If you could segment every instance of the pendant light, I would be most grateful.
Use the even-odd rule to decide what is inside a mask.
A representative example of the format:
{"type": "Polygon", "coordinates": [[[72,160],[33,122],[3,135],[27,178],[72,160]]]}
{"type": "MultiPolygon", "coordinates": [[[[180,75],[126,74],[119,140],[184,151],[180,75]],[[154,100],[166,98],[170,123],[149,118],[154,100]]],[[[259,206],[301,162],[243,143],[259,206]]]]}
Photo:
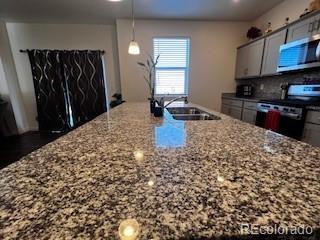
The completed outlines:
{"type": "Polygon", "coordinates": [[[140,50],[139,45],[135,40],[135,26],[134,9],[134,0],[131,0],[132,14],[132,41],[131,41],[129,46],[128,53],[132,55],[138,55],[140,54],[140,50]]]}

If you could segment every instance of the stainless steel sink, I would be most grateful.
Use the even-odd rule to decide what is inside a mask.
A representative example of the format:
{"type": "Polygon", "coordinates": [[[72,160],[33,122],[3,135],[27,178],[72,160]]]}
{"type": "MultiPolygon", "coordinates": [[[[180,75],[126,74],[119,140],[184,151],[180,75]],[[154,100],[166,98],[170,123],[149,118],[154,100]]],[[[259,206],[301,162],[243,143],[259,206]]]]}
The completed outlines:
{"type": "Polygon", "coordinates": [[[168,112],[171,113],[172,117],[176,120],[191,121],[218,120],[222,119],[221,118],[212,114],[206,112],[200,109],[193,107],[177,107],[173,108],[167,108],[168,112]]]}
{"type": "Polygon", "coordinates": [[[167,108],[168,112],[174,115],[177,114],[199,114],[204,113],[203,111],[197,108],[193,107],[175,107],[171,108],[167,108]]]}

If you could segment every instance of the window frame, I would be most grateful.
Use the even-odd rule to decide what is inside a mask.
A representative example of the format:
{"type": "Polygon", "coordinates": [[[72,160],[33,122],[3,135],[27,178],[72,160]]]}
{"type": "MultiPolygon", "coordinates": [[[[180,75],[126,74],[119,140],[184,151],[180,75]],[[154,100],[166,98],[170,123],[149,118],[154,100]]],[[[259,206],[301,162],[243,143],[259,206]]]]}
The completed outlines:
{"type": "Polygon", "coordinates": [[[186,68],[182,67],[156,67],[155,70],[154,82],[155,92],[155,97],[169,97],[188,96],[189,94],[189,85],[190,65],[191,45],[191,37],[189,36],[154,36],[152,40],[152,52],[153,52],[152,56],[154,57],[154,51],[155,47],[154,43],[155,39],[184,39],[188,40],[189,46],[188,52],[186,60],[187,62],[187,66],[186,68]],[[156,75],[157,69],[164,70],[185,70],[185,86],[184,93],[182,94],[156,94],[156,75]]]}

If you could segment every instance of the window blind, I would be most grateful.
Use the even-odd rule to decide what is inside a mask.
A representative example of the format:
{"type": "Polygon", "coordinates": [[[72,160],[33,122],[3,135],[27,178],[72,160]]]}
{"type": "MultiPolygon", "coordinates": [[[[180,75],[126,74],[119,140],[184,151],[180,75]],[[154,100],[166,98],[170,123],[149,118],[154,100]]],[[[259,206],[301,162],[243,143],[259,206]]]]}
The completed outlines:
{"type": "Polygon", "coordinates": [[[160,56],[158,64],[156,68],[155,81],[155,94],[160,95],[187,95],[188,91],[189,60],[190,48],[190,38],[154,38],[154,58],[156,58],[159,54],[160,56]]]}

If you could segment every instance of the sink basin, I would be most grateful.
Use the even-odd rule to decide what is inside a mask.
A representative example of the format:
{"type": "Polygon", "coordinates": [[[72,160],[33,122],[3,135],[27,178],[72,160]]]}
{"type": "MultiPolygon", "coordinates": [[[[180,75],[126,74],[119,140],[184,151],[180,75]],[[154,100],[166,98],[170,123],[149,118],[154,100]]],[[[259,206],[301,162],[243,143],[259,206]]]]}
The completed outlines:
{"type": "Polygon", "coordinates": [[[172,116],[175,120],[192,121],[216,120],[220,120],[221,118],[212,114],[206,112],[200,109],[193,107],[176,107],[174,108],[167,108],[168,111],[172,116]]]}
{"type": "Polygon", "coordinates": [[[205,112],[197,108],[193,107],[174,107],[172,108],[167,108],[168,112],[174,115],[177,114],[200,114],[205,112]]]}

